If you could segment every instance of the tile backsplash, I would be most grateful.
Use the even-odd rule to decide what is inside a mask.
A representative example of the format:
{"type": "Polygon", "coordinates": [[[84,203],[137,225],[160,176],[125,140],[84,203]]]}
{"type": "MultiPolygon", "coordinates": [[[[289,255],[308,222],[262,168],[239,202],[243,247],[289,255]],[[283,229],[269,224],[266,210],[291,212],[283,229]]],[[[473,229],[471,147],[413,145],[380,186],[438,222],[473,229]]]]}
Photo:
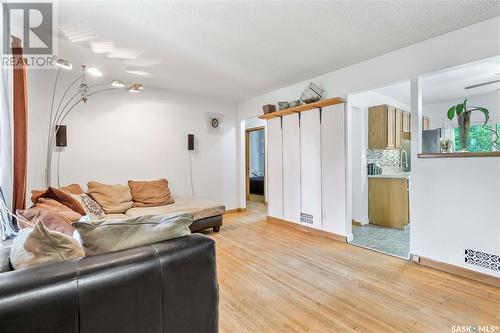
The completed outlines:
{"type": "Polygon", "coordinates": [[[368,149],[366,159],[367,157],[367,163],[378,163],[380,167],[395,167],[399,166],[400,150],[392,150],[372,149],[368,149]]]}

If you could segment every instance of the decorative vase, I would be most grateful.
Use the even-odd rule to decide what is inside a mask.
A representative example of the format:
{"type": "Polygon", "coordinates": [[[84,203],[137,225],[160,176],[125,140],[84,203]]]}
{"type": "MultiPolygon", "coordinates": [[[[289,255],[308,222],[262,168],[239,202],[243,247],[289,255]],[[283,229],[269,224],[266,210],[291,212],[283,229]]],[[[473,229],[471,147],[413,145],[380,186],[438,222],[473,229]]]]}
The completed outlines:
{"type": "Polygon", "coordinates": [[[459,138],[462,151],[468,151],[469,149],[469,134],[470,126],[471,112],[463,112],[456,118],[458,118],[459,130],[459,138]]]}

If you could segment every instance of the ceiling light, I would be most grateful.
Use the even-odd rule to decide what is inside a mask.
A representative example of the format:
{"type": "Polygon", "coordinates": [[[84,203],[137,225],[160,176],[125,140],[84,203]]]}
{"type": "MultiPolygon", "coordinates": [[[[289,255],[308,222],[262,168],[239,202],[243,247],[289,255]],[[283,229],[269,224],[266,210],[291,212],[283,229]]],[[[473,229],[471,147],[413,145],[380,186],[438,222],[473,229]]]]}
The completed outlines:
{"type": "Polygon", "coordinates": [[[56,60],[55,65],[63,69],[70,70],[72,69],[72,64],[68,61],[64,59],[60,58],[56,60]]]}
{"type": "Polygon", "coordinates": [[[112,86],[117,88],[121,88],[125,87],[125,84],[120,80],[115,80],[117,79],[113,80],[111,84],[112,86]]]}
{"type": "Polygon", "coordinates": [[[133,75],[147,77],[152,76],[153,74],[149,72],[138,70],[127,70],[126,73],[133,75]]]}
{"type": "Polygon", "coordinates": [[[132,85],[128,88],[129,92],[139,92],[143,90],[144,88],[142,84],[140,83],[136,83],[132,85]]]}
{"type": "Polygon", "coordinates": [[[93,76],[98,76],[98,77],[102,76],[102,74],[97,68],[93,67],[89,67],[86,71],[87,71],[87,73],[93,76]]]}

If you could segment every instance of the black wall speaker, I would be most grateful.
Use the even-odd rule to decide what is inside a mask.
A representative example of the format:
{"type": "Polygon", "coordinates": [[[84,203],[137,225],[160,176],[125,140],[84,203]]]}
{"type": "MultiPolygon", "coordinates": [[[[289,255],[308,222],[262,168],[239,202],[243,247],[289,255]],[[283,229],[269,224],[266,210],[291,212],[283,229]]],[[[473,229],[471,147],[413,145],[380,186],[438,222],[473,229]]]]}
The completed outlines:
{"type": "Polygon", "coordinates": [[[194,150],[194,134],[188,134],[188,150],[190,151],[194,150]]]}
{"type": "Polygon", "coordinates": [[[67,127],[64,125],[60,125],[57,130],[56,135],[56,146],[59,147],[66,147],[67,145],[67,127]]]}

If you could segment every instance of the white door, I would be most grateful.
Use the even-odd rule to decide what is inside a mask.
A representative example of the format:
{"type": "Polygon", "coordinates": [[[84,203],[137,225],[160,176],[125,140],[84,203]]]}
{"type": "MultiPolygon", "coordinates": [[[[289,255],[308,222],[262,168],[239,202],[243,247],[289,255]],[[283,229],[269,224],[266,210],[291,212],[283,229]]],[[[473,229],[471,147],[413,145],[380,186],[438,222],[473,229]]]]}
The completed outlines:
{"type": "Polygon", "coordinates": [[[268,169],[266,170],[267,176],[267,182],[268,216],[282,219],[283,215],[282,180],[283,175],[282,170],[282,141],[281,118],[273,118],[267,121],[267,165],[268,169]]]}
{"type": "Polygon", "coordinates": [[[299,118],[299,114],[293,114],[282,117],[283,127],[282,131],[283,135],[283,219],[291,222],[300,223],[300,141],[299,118]]]}
{"type": "Polygon", "coordinates": [[[321,149],[321,137],[320,112],[318,108],[317,110],[308,111],[301,114],[300,127],[300,150],[301,164],[300,168],[301,176],[301,223],[314,228],[321,229],[321,149]]]}
{"type": "Polygon", "coordinates": [[[329,232],[341,235],[346,235],[346,172],[345,168],[346,162],[345,135],[345,104],[339,104],[323,108],[322,113],[321,129],[322,183],[322,229],[329,232]]]}

